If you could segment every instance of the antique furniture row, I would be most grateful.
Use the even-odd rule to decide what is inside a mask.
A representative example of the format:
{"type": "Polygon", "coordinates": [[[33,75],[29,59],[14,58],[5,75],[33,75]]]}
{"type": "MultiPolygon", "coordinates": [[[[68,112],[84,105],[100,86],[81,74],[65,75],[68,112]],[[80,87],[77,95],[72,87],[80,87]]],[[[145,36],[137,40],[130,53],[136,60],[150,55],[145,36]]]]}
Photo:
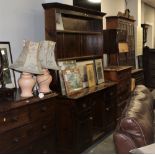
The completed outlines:
{"type": "Polygon", "coordinates": [[[103,136],[115,127],[116,123],[116,83],[108,82],[91,88],[86,88],[80,93],[64,97],[59,96],[55,93],[50,93],[45,95],[45,96],[42,100],[37,96],[29,98],[23,98],[19,97],[19,93],[15,89],[14,96],[1,100],[2,104],[0,106],[0,149],[0,153],[79,153],[83,151],[97,140],[103,136]]]}

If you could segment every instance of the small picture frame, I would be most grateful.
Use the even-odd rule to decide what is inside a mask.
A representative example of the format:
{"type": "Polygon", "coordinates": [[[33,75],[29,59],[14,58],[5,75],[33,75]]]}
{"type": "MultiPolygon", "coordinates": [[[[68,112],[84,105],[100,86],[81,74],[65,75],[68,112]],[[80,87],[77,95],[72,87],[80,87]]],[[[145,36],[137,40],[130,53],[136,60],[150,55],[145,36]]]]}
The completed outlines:
{"type": "Polygon", "coordinates": [[[94,67],[94,63],[90,63],[92,64],[87,64],[86,67],[87,74],[88,82],[88,86],[91,87],[95,86],[96,84],[95,76],[94,67]]]}
{"type": "Polygon", "coordinates": [[[77,61],[77,63],[76,63],[78,68],[79,68],[82,79],[83,84],[83,88],[89,87],[88,86],[88,82],[86,69],[86,65],[89,64],[93,63],[93,60],[85,60],[83,61],[77,61]]]}
{"type": "Polygon", "coordinates": [[[13,62],[12,60],[12,56],[11,51],[10,42],[0,42],[0,88],[15,88],[16,86],[15,75],[13,70],[11,69],[9,69],[9,67],[12,63],[13,62]]]}
{"type": "Polygon", "coordinates": [[[61,13],[58,13],[57,11],[56,16],[56,30],[64,30],[63,22],[61,13]]]}
{"type": "Polygon", "coordinates": [[[63,76],[65,84],[67,95],[70,95],[76,92],[81,90],[83,87],[81,76],[78,68],[70,68],[72,69],[67,69],[63,70],[63,76]]]}
{"type": "Polygon", "coordinates": [[[76,66],[76,60],[65,60],[67,61],[63,60],[65,61],[58,61],[58,65],[61,69],[59,71],[59,76],[61,88],[61,91],[62,95],[66,95],[65,82],[64,84],[63,74],[63,70],[73,68],[77,67],[76,66]]]}
{"type": "Polygon", "coordinates": [[[103,67],[103,63],[102,59],[95,59],[95,67],[97,82],[97,84],[103,83],[104,81],[104,76],[103,67]]]}

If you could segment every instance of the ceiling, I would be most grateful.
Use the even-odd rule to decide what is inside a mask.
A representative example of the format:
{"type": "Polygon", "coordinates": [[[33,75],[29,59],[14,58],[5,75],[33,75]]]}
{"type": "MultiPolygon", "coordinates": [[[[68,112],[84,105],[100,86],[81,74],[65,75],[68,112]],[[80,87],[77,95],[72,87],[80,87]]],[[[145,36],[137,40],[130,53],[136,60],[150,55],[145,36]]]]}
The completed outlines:
{"type": "Polygon", "coordinates": [[[147,4],[148,4],[153,7],[155,8],[155,0],[141,0],[144,2],[147,4]]]}

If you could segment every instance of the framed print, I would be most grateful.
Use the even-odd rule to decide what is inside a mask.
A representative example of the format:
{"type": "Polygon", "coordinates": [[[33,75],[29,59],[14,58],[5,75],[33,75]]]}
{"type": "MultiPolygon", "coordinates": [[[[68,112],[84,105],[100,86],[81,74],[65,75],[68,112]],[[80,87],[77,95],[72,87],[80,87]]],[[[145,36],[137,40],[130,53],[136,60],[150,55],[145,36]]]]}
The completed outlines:
{"type": "Polygon", "coordinates": [[[63,76],[65,84],[67,94],[69,95],[74,93],[82,89],[83,88],[81,76],[78,68],[74,68],[70,69],[67,69],[63,70],[63,76]]]}
{"type": "Polygon", "coordinates": [[[89,87],[88,86],[88,82],[86,69],[86,65],[89,64],[93,63],[93,60],[87,60],[83,61],[80,61],[76,62],[77,67],[79,68],[82,79],[83,84],[83,88],[89,87]]]}
{"type": "Polygon", "coordinates": [[[95,59],[95,67],[97,80],[97,84],[103,83],[104,81],[104,76],[103,67],[103,63],[102,59],[95,59]]]}
{"type": "Polygon", "coordinates": [[[58,61],[58,65],[61,69],[59,71],[59,78],[61,87],[61,91],[62,95],[66,95],[65,82],[64,84],[63,74],[63,70],[67,69],[68,67],[68,69],[71,68],[75,68],[76,66],[76,60],[68,60],[66,61],[58,61]]]}
{"type": "Polygon", "coordinates": [[[88,86],[91,87],[96,85],[95,74],[94,69],[94,65],[92,62],[91,64],[87,64],[86,67],[87,74],[88,82],[88,86]]]}
{"type": "Polygon", "coordinates": [[[3,88],[14,88],[16,87],[15,76],[14,71],[10,69],[9,68],[9,67],[12,63],[12,58],[10,44],[9,42],[0,42],[0,87],[3,88]]]}

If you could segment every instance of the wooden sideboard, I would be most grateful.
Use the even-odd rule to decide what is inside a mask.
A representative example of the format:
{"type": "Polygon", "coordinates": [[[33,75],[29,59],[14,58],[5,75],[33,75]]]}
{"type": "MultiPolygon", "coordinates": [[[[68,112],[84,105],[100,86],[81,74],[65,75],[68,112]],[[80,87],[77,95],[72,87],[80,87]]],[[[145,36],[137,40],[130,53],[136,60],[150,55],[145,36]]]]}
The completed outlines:
{"type": "Polygon", "coordinates": [[[24,98],[26,99],[20,97],[18,91],[14,91],[14,95],[9,97],[10,98],[4,98],[0,102],[1,102],[0,107],[0,153],[29,153],[27,154],[34,153],[38,153],[36,154],[45,153],[55,153],[55,105],[54,107],[55,101],[55,97],[58,96],[54,93],[47,94],[43,99],[39,99],[38,97],[24,98]]]}
{"type": "Polygon", "coordinates": [[[90,146],[95,142],[115,128],[116,124],[116,83],[112,82],[108,82],[95,86],[91,88],[86,88],[80,92],[76,94],[68,96],[60,96],[55,93],[50,93],[45,95],[43,99],[38,98],[38,96],[23,99],[19,95],[18,91],[14,91],[14,96],[1,100],[0,109],[0,153],[21,153],[19,154],[27,153],[25,154],[35,153],[39,154],[44,153],[80,153],[86,149],[90,146]]]}
{"type": "Polygon", "coordinates": [[[115,128],[116,124],[116,100],[117,102],[116,95],[116,83],[112,82],[107,82],[102,84],[101,84],[91,88],[87,88],[78,93],[77,94],[65,97],[59,97],[59,101],[56,105],[56,130],[57,134],[56,141],[56,147],[57,153],[80,153],[90,146],[95,142],[115,128]]]}
{"type": "Polygon", "coordinates": [[[104,71],[105,79],[108,80],[114,81],[118,83],[117,88],[117,109],[116,107],[117,115],[117,119],[119,119],[125,106],[127,103],[128,99],[130,95],[131,89],[131,71],[132,67],[130,66],[117,66],[119,67],[113,66],[115,67],[108,67],[104,69],[104,71]]]}

